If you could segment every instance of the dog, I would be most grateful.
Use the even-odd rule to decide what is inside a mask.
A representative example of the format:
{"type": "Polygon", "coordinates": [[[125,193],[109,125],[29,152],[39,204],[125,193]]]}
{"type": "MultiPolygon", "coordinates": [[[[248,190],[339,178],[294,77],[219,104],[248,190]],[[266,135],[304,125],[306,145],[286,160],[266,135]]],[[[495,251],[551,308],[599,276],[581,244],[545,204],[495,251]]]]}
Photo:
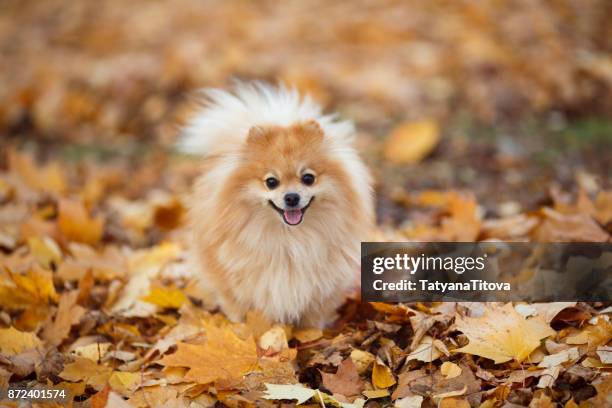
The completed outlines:
{"type": "Polygon", "coordinates": [[[186,125],[179,143],[181,151],[203,155],[202,171],[195,181],[189,204],[188,221],[192,243],[191,254],[195,272],[220,309],[233,321],[242,321],[248,311],[257,311],[273,322],[309,327],[323,327],[333,321],[338,307],[344,302],[346,293],[358,283],[361,240],[365,240],[373,225],[374,213],[371,175],[353,146],[354,127],[351,121],[338,119],[337,115],[324,115],[320,106],[307,96],[303,97],[294,89],[257,82],[235,84],[232,91],[204,89],[205,102],[186,125]]]}

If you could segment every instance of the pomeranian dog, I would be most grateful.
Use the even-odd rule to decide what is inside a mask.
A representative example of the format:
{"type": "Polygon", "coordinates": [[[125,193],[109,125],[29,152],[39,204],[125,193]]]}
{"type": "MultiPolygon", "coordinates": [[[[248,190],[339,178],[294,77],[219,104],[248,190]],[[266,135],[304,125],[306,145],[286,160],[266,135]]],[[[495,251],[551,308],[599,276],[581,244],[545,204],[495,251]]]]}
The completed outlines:
{"type": "Polygon", "coordinates": [[[240,322],[248,311],[258,311],[272,321],[311,327],[321,327],[332,321],[348,290],[358,284],[361,240],[365,240],[373,223],[373,200],[370,174],[352,146],[354,128],[351,122],[338,119],[336,115],[323,115],[320,107],[308,97],[301,97],[295,90],[258,83],[237,83],[232,92],[216,89],[204,90],[206,102],[184,129],[180,147],[184,152],[203,154],[202,174],[196,180],[190,204],[189,216],[196,273],[215,302],[230,319],[240,322]]]}

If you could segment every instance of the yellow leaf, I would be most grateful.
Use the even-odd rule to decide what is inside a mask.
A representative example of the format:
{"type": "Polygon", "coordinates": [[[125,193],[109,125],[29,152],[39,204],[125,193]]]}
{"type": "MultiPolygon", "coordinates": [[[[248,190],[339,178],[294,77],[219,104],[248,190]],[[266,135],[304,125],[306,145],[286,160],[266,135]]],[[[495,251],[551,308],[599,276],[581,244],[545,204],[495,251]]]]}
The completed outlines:
{"type": "Polygon", "coordinates": [[[58,225],[60,230],[67,239],[92,245],[98,243],[102,236],[104,223],[102,217],[91,217],[82,202],[72,200],[64,199],[59,202],[59,210],[58,225]]]}
{"type": "Polygon", "coordinates": [[[101,365],[87,358],[77,357],[74,362],[65,364],[63,370],[59,375],[63,379],[74,382],[83,381],[88,385],[99,391],[105,386],[112,373],[112,368],[101,365]]]}
{"type": "Polygon", "coordinates": [[[141,373],[124,372],[114,371],[108,380],[108,383],[112,389],[116,391],[125,396],[127,396],[140,384],[142,376],[141,373]]]}
{"type": "Polygon", "coordinates": [[[184,293],[180,290],[176,288],[164,288],[154,288],[150,291],[148,295],[142,298],[146,302],[154,304],[162,308],[169,308],[178,309],[188,300],[184,293]]]}
{"type": "Polygon", "coordinates": [[[397,164],[412,164],[417,163],[429,154],[438,145],[440,138],[440,134],[438,126],[436,122],[431,120],[422,120],[422,121],[402,123],[393,130],[384,145],[384,155],[387,160],[397,164]]]}
{"type": "Polygon", "coordinates": [[[100,361],[110,348],[111,343],[99,343],[98,342],[75,348],[72,352],[79,357],[87,358],[95,362],[100,361]]]}
{"type": "Polygon", "coordinates": [[[299,329],[294,331],[294,338],[295,338],[302,343],[305,343],[317,340],[323,336],[322,329],[310,328],[308,329],[299,329]]]}
{"type": "Polygon", "coordinates": [[[455,378],[461,374],[462,370],[457,364],[450,362],[444,362],[441,367],[441,372],[443,376],[447,379],[455,378]]]}
{"type": "Polygon", "coordinates": [[[4,274],[0,271],[0,306],[10,310],[18,310],[46,304],[50,301],[57,301],[58,297],[53,284],[52,275],[51,271],[42,269],[38,264],[33,264],[31,269],[25,274],[14,274],[9,272],[4,274]]]}
{"type": "Polygon", "coordinates": [[[596,349],[598,346],[606,344],[612,339],[612,323],[602,317],[598,317],[595,325],[587,325],[581,332],[566,339],[566,343],[574,345],[587,344],[589,351],[596,349]]]}
{"type": "Polygon", "coordinates": [[[22,353],[24,351],[39,347],[42,343],[34,333],[26,332],[22,332],[12,327],[5,329],[0,329],[0,353],[7,355],[14,355],[22,353]]]}
{"type": "Polygon", "coordinates": [[[377,388],[382,389],[387,388],[395,384],[396,381],[392,373],[390,368],[383,364],[376,360],[372,372],[372,384],[377,388]]]}
{"type": "Polygon", "coordinates": [[[50,268],[52,264],[58,265],[62,258],[61,250],[55,241],[48,237],[44,237],[40,238],[36,237],[32,237],[28,239],[28,244],[31,254],[38,263],[45,268],[50,268]]]}
{"type": "Polygon", "coordinates": [[[497,364],[512,360],[522,363],[540,344],[540,340],[544,338],[555,334],[554,330],[541,320],[537,319],[526,319],[515,311],[513,304],[509,303],[502,307],[496,306],[488,309],[482,317],[474,318],[457,318],[457,329],[465,334],[469,340],[469,345],[454,351],[477,355],[491,359],[497,364]]]}
{"type": "Polygon", "coordinates": [[[240,377],[249,372],[257,370],[257,352],[255,343],[252,337],[242,341],[230,328],[219,328],[209,324],[205,324],[207,340],[204,344],[194,344],[178,343],[176,352],[163,358],[159,363],[166,366],[175,366],[191,368],[184,379],[204,384],[223,379],[229,379],[240,377]]]}

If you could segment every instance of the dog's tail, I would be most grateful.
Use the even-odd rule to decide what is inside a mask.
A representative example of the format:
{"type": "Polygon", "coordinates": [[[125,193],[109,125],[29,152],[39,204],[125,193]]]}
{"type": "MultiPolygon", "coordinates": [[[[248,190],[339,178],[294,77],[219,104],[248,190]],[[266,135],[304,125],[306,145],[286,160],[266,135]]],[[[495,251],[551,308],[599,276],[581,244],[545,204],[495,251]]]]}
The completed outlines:
{"type": "Polygon", "coordinates": [[[340,142],[351,143],[354,131],[354,127],[351,121],[339,120],[336,115],[324,115],[320,106],[308,96],[300,97],[298,92],[283,85],[275,86],[260,82],[236,82],[231,92],[218,89],[205,89],[200,91],[203,98],[201,107],[187,124],[177,144],[177,150],[187,154],[207,155],[231,151],[239,147],[245,140],[251,127],[268,125],[289,126],[295,123],[313,119],[319,123],[326,134],[340,142]]]}

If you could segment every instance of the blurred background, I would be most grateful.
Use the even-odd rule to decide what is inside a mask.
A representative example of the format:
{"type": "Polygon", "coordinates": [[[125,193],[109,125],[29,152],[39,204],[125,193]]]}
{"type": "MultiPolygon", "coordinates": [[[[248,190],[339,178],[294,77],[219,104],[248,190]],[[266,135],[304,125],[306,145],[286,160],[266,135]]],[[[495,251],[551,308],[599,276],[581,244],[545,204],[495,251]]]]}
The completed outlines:
{"type": "MultiPolygon", "coordinates": [[[[559,191],[595,193],[609,187],[612,128],[612,2],[606,0],[492,1],[445,0],[421,1],[223,1],[177,0],[24,1],[10,0],[0,2],[0,149],[31,152],[37,161],[55,160],[66,165],[88,161],[131,169],[146,167],[147,175],[135,176],[123,190],[130,198],[161,183],[180,189],[186,186],[193,172],[165,174],[169,162],[179,161],[171,148],[182,124],[193,110],[193,91],[204,86],[227,87],[233,78],[283,81],[311,94],[319,103],[357,122],[359,148],[377,176],[379,221],[395,227],[409,220],[404,194],[431,189],[471,191],[487,215],[502,216],[528,211],[553,200],[559,191]]],[[[7,168],[7,156],[3,155],[0,166],[7,168]]]]}

